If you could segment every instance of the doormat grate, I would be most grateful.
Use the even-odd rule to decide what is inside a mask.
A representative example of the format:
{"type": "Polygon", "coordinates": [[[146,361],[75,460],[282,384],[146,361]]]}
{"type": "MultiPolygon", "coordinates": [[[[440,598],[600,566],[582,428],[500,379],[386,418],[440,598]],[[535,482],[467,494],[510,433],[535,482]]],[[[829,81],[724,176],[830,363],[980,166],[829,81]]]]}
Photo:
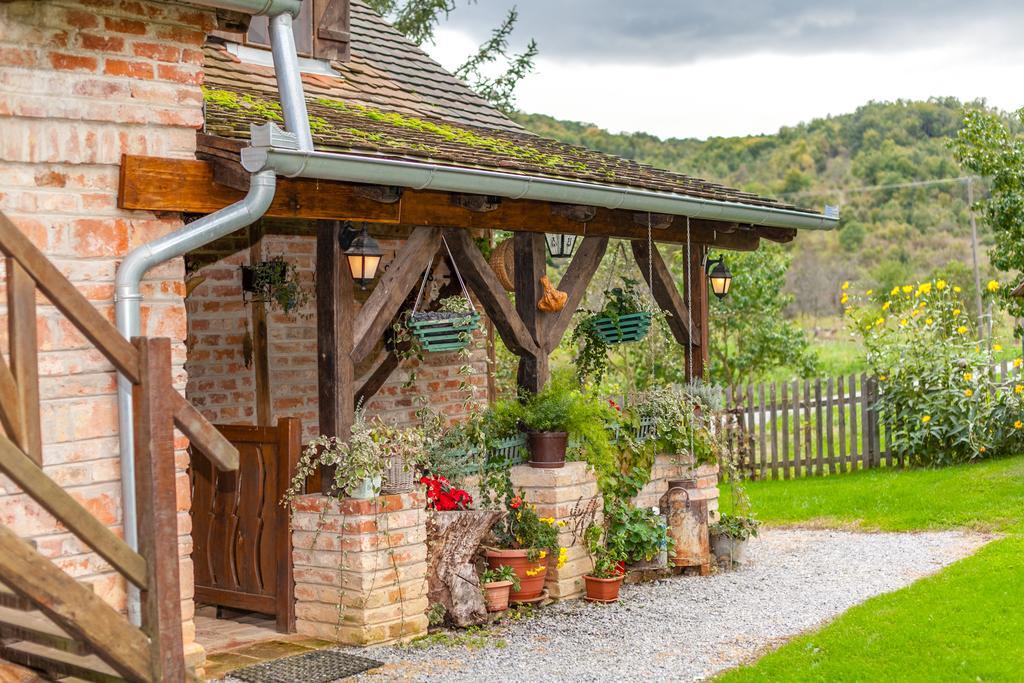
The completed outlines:
{"type": "Polygon", "coordinates": [[[382,662],[334,650],[319,650],[250,666],[227,673],[227,678],[251,683],[325,683],[352,676],[382,666],[382,662]]]}

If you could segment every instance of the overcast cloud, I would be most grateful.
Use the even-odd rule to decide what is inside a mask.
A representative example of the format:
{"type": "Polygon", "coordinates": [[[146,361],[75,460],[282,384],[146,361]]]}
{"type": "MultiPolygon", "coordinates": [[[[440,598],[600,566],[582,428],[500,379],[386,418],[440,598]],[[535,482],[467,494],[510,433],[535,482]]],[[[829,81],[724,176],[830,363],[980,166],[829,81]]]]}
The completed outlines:
{"type": "Polygon", "coordinates": [[[1024,105],[1024,40],[1024,1],[934,0],[929,2],[804,0],[711,0],[676,2],[669,0],[482,0],[469,6],[462,0],[426,50],[447,67],[455,68],[483,42],[514,2],[521,11],[513,47],[518,49],[532,36],[541,48],[536,71],[520,84],[517,94],[520,110],[594,123],[614,131],[642,131],[665,137],[706,137],[767,133],[817,117],[846,113],[871,100],[924,99],[933,96],[953,96],[965,101],[981,98],[1007,111],[1024,105]]]}
{"type": "Polygon", "coordinates": [[[499,22],[514,3],[521,13],[516,36],[537,38],[545,55],[555,58],[621,63],[626,61],[677,64],[702,58],[732,57],[766,51],[784,54],[803,54],[866,49],[907,50],[962,36],[985,35],[987,49],[1017,48],[1024,23],[1024,3],[1011,0],[938,0],[907,2],[896,0],[859,0],[851,3],[834,0],[631,0],[481,0],[475,5],[460,4],[450,16],[449,26],[482,37],[499,22]]]}

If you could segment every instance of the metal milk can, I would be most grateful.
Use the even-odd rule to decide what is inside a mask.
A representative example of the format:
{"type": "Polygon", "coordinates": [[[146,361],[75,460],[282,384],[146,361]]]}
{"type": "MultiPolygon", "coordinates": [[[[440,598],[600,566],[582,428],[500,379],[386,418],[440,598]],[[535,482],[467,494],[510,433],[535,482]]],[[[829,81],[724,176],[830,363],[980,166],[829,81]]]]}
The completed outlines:
{"type": "Polygon", "coordinates": [[[710,546],[708,516],[708,504],[706,500],[691,500],[691,491],[695,489],[695,480],[669,480],[669,488],[660,500],[661,511],[668,517],[668,533],[674,544],[674,549],[669,559],[671,564],[678,567],[706,566],[710,561],[710,546]]]}

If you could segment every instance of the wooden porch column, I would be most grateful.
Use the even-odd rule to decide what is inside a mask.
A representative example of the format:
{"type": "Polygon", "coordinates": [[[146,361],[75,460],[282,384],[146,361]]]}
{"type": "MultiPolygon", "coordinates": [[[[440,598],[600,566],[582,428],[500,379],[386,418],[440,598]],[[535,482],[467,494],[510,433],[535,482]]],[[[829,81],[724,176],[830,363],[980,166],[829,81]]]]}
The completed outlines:
{"type": "MultiPolygon", "coordinates": [[[[517,314],[535,341],[542,340],[546,336],[544,326],[546,314],[538,310],[537,305],[543,293],[539,280],[546,271],[544,234],[517,232],[514,236],[514,282],[517,314]]],[[[538,352],[525,351],[519,357],[517,380],[518,387],[536,394],[547,383],[550,373],[548,352],[538,343],[538,352]]]]}
{"type": "MultiPolygon", "coordinates": [[[[339,240],[342,223],[338,221],[317,221],[316,277],[317,313],[318,382],[319,434],[347,439],[354,420],[354,364],[351,356],[356,315],[353,282],[347,261],[342,252],[339,240]]],[[[325,483],[332,479],[325,475],[325,483]]]]}
{"type": "MultiPolygon", "coordinates": [[[[708,362],[709,344],[708,284],[704,265],[704,261],[707,251],[707,246],[694,244],[691,248],[689,269],[690,279],[686,286],[691,293],[692,318],[693,324],[699,335],[699,345],[694,345],[690,379],[705,379],[708,362]]],[[[689,345],[685,351],[689,354],[689,345]]]]}

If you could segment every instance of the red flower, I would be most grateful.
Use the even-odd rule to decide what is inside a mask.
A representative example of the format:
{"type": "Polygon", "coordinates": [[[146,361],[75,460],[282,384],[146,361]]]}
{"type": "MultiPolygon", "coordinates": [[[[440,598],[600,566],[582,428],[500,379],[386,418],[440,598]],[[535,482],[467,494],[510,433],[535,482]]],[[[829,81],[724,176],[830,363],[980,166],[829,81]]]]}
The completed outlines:
{"type": "Polygon", "coordinates": [[[461,509],[467,509],[472,503],[472,498],[466,491],[452,487],[446,478],[439,476],[435,478],[424,476],[419,481],[427,487],[428,508],[433,510],[446,511],[461,509]]]}
{"type": "Polygon", "coordinates": [[[518,495],[511,499],[509,506],[513,509],[517,509],[521,507],[523,503],[522,498],[518,495]]]}
{"type": "Polygon", "coordinates": [[[613,400],[609,399],[608,402],[610,406],[620,413],[622,412],[622,410],[620,406],[613,400]]]}

